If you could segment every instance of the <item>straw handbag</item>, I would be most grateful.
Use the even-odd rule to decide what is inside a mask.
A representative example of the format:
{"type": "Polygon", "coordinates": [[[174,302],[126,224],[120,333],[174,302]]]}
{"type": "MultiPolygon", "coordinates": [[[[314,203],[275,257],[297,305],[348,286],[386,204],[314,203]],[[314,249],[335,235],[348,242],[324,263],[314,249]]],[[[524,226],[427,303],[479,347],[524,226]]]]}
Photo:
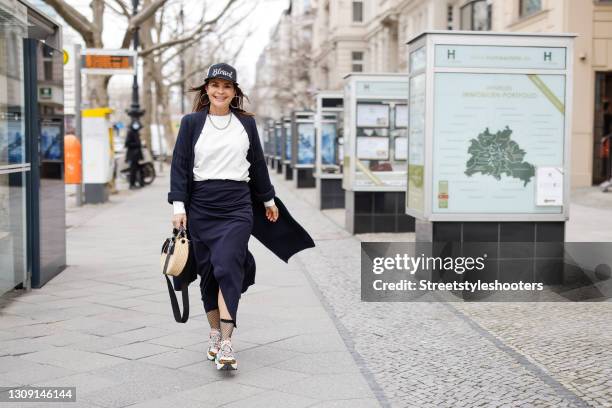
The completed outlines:
{"type": "Polygon", "coordinates": [[[190,258],[190,242],[187,236],[187,231],[183,228],[177,229],[173,229],[173,234],[171,238],[167,238],[162,245],[161,256],[161,269],[166,279],[172,307],[174,316],[177,322],[184,323],[188,320],[189,312],[189,301],[187,288],[187,284],[182,285],[183,314],[181,314],[173,287],[168,275],[177,278],[191,267],[192,260],[190,258]]]}

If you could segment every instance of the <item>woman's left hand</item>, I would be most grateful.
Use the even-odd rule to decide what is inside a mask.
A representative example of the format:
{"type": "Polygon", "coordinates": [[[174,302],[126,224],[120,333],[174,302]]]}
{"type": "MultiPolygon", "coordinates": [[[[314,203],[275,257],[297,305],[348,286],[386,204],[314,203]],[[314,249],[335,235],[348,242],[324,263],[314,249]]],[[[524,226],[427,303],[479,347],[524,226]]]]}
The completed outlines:
{"type": "Polygon", "coordinates": [[[266,207],[266,217],[269,221],[274,222],[276,222],[278,218],[279,214],[279,213],[278,209],[276,205],[272,205],[274,206],[266,207]]]}

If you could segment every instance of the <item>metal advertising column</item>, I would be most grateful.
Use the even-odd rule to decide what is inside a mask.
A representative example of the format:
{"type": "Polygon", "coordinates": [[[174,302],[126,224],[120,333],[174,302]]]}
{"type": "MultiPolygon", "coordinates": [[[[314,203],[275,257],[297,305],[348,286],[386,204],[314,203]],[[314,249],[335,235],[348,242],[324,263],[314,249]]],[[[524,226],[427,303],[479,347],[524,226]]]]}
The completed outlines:
{"type": "Polygon", "coordinates": [[[90,204],[97,203],[103,203],[108,201],[109,193],[108,183],[112,180],[114,159],[111,139],[112,135],[112,126],[108,118],[113,110],[109,108],[82,109],[83,132],[82,141],[83,173],[83,179],[85,202],[90,204]]]}
{"type": "Polygon", "coordinates": [[[315,138],[314,115],[313,111],[294,111],[292,115],[292,165],[297,188],[311,188],[315,187],[315,180],[313,176],[313,170],[315,163],[315,138]]]}
{"type": "Polygon", "coordinates": [[[564,223],[568,218],[570,180],[569,174],[572,86],[573,35],[543,35],[535,34],[430,32],[419,35],[409,42],[410,100],[409,182],[407,191],[406,212],[417,217],[417,241],[482,242],[564,242],[564,223]]]}
{"type": "Polygon", "coordinates": [[[291,117],[283,117],[282,121],[282,145],[283,143],[282,152],[282,160],[284,169],[285,179],[288,180],[293,180],[293,171],[291,167],[292,140],[291,117]]]}
{"type": "Polygon", "coordinates": [[[319,209],[344,208],[345,198],[345,193],[342,187],[342,137],[343,93],[336,91],[321,91],[316,94],[316,110],[315,114],[316,146],[321,147],[316,149],[316,164],[314,174],[316,180],[317,198],[319,205],[319,209]]]}
{"type": "Polygon", "coordinates": [[[274,123],[273,119],[267,118],[264,121],[264,152],[268,166],[272,169],[274,169],[274,135],[273,131],[274,127],[274,123]]]}
{"type": "Polygon", "coordinates": [[[414,231],[414,218],[406,215],[404,211],[405,205],[408,113],[407,108],[408,76],[397,74],[353,74],[345,76],[344,111],[344,148],[343,181],[342,186],[345,190],[346,204],[346,229],[352,233],[381,232],[401,232],[414,231]]]}

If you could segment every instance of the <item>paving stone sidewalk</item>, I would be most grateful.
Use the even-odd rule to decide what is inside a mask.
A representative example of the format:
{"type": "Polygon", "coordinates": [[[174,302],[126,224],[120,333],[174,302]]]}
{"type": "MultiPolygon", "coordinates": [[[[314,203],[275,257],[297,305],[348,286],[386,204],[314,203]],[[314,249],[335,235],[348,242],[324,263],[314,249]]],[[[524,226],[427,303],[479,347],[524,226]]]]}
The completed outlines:
{"type": "MultiPolygon", "coordinates": [[[[137,191],[123,191],[108,204],[75,209],[69,202],[68,223],[68,268],[41,289],[25,293],[14,291],[0,298],[0,386],[77,386],[77,402],[52,405],[71,407],[214,407],[378,407],[380,403],[303,271],[304,265],[293,258],[288,265],[279,260],[255,240],[251,240],[250,247],[257,260],[257,283],[242,297],[234,343],[239,359],[239,371],[218,373],[204,355],[208,331],[197,284],[190,287],[191,316],[187,325],[176,324],[172,317],[165,281],[159,272],[158,257],[162,239],[169,233],[171,208],[165,201],[168,182],[167,175],[162,175],[151,187],[137,191]]],[[[299,210],[293,214],[299,220],[310,213],[299,210]]],[[[49,405],[6,403],[9,407],[49,405]]]]}

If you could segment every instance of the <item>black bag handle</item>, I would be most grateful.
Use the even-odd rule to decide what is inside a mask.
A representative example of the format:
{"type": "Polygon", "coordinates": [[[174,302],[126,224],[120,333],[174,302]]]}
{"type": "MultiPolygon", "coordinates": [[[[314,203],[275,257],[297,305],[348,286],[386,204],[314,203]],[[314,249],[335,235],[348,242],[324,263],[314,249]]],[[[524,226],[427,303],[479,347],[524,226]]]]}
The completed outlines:
{"type": "Polygon", "coordinates": [[[169,248],[167,249],[168,253],[165,263],[163,273],[165,277],[167,284],[169,294],[174,317],[176,322],[181,323],[186,323],[189,317],[189,305],[188,282],[183,281],[181,285],[182,300],[183,306],[183,313],[181,313],[172,283],[165,273],[169,262],[170,256],[173,252],[174,248],[174,240],[181,236],[186,236],[186,231],[181,225],[180,229],[173,229],[173,239],[168,243],[169,248]]]}
{"type": "Polygon", "coordinates": [[[182,299],[183,307],[183,311],[182,316],[180,311],[175,293],[171,282],[167,275],[164,275],[166,279],[169,294],[174,316],[176,322],[181,323],[186,323],[188,319],[189,315],[189,306],[188,283],[184,281],[181,286],[182,299]]]}

